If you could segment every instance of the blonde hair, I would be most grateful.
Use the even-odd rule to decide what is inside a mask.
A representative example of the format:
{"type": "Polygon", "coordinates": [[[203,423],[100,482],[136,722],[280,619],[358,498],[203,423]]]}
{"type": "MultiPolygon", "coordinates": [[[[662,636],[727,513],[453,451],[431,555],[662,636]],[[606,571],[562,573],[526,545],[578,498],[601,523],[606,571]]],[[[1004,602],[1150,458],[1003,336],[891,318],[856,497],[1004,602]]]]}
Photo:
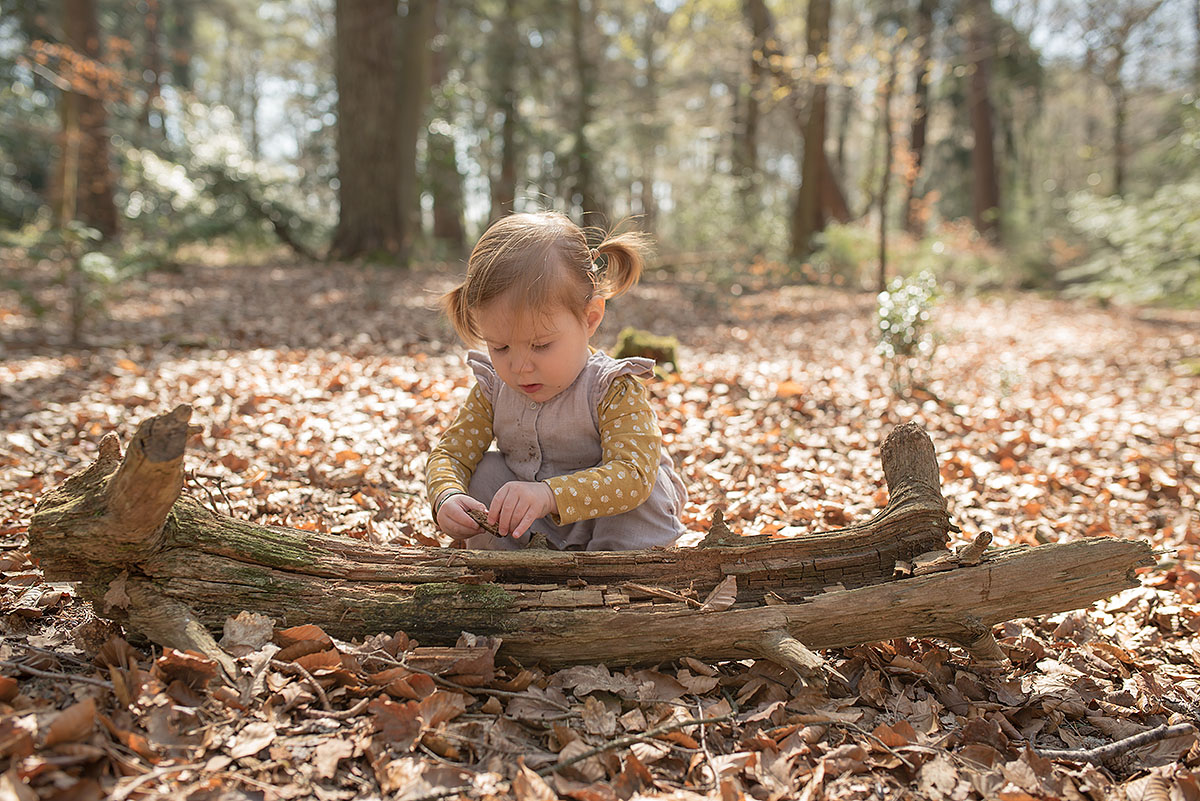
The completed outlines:
{"type": "Polygon", "coordinates": [[[602,241],[594,248],[589,247],[586,232],[560,212],[514,214],[502,218],[488,228],[470,254],[466,277],[460,284],[441,298],[441,304],[458,335],[469,345],[480,343],[481,336],[472,312],[502,296],[513,292],[533,313],[563,307],[583,320],[589,302],[596,297],[613,298],[629,290],[641,277],[651,241],[645,234],[638,232],[613,233],[601,231],[602,241]]]}

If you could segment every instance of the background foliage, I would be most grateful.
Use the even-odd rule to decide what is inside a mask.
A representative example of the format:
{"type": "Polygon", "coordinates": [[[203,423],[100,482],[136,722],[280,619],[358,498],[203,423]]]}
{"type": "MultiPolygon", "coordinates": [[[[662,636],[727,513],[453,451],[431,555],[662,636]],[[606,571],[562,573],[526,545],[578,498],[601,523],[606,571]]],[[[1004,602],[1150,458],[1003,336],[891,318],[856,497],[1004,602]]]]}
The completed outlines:
{"type": "MultiPolygon", "coordinates": [[[[594,203],[609,224],[632,216],[659,238],[665,264],[710,271],[762,261],[785,262],[804,145],[799,129],[817,83],[829,88],[825,148],[851,218],[824,231],[807,257],[792,260],[784,280],[875,286],[882,246],[891,255],[890,273],[931,269],[942,279],[975,286],[1069,287],[1118,299],[1195,303],[1198,268],[1189,234],[1200,145],[1196,94],[1200,72],[1200,25],[1186,0],[996,0],[990,3],[840,0],[833,4],[828,48],[807,54],[805,6],[775,3],[771,36],[756,42],[744,3],[727,0],[578,0],[564,5],[537,0],[406,0],[395,7],[398,31],[432,7],[432,28],[420,46],[430,59],[429,79],[418,88],[417,225],[409,250],[391,260],[460,257],[488,220],[511,209],[560,208],[579,216],[594,203]],[[974,73],[972,12],[985,5],[999,205],[992,212],[1001,234],[983,242],[971,232],[974,132],[967,114],[974,73]],[[921,87],[928,91],[927,145],[916,147],[921,87]],[[457,219],[459,235],[437,229],[443,212],[457,219]],[[881,222],[898,232],[880,244],[881,222]]],[[[117,262],[166,267],[195,256],[194,242],[245,251],[282,242],[304,259],[324,255],[338,220],[339,173],[360,154],[339,151],[334,0],[264,0],[257,3],[138,0],[0,1],[0,227],[18,247],[54,226],[55,174],[64,158],[63,97],[68,91],[96,94],[105,105],[122,234],[108,246],[117,262]],[[90,6],[99,25],[99,55],[94,64],[72,55],[63,19],[90,6]]]]}

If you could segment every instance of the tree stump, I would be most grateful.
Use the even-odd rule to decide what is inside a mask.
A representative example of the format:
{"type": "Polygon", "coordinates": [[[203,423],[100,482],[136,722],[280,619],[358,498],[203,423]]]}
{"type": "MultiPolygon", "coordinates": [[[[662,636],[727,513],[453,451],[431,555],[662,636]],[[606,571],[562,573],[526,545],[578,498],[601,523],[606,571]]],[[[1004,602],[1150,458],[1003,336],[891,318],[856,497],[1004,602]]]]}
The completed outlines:
{"type": "Polygon", "coordinates": [[[598,661],[613,667],[668,661],[685,655],[710,660],[768,657],[807,673],[820,659],[811,651],[910,636],[943,638],[959,643],[978,659],[1003,659],[990,627],[1006,620],[1079,608],[1136,584],[1135,567],[1154,563],[1147,543],[1098,537],[1067,544],[999,549],[961,559],[945,549],[950,524],[931,440],[912,422],[895,428],[881,449],[890,502],[868,521],[791,540],[733,536],[718,518],[699,547],[620,552],[482,551],[380,546],[339,536],[254,524],[215,513],[181,491],[191,408],[183,406],[140,424],[123,458],[115,434],[105,436],[95,462],[40,499],[29,527],[31,549],[49,579],[79,582],[79,595],[93,603],[99,615],[121,621],[160,645],[200,651],[233,666],[209,634],[243,609],[271,616],[279,625],[314,623],[341,640],[402,631],[426,645],[453,645],[462,631],[502,638],[501,654],[550,668],[598,661]],[[931,552],[941,552],[929,573],[905,576],[899,567],[931,552]]]}

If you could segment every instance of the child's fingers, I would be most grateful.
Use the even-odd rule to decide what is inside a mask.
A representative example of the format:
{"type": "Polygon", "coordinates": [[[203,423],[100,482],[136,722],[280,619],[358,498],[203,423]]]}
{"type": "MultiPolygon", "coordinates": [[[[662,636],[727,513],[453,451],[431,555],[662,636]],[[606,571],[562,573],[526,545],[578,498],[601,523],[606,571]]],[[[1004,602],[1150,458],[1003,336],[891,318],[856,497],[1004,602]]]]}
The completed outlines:
{"type": "Polygon", "coordinates": [[[534,508],[530,508],[526,512],[513,532],[512,537],[518,538],[524,535],[529,528],[539,517],[534,508]]]}

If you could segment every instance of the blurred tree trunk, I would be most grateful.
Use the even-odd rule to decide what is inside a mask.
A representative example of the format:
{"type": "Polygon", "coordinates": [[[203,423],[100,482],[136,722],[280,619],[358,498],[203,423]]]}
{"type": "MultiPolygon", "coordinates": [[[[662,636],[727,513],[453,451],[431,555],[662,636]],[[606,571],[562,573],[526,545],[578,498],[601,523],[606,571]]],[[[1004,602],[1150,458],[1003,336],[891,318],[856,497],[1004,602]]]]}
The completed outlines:
{"type": "Polygon", "coordinates": [[[844,197],[824,148],[826,103],[825,73],[829,70],[828,49],[831,0],[813,0],[809,7],[808,54],[817,61],[808,108],[804,106],[802,98],[804,93],[790,70],[784,68],[787,60],[779,46],[773,17],[763,0],[745,0],[745,10],[753,29],[755,16],[766,22],[765,48],[755,53],[761,64],[787,92],[804,145],[802,180],[792,218],[792,240],[790,256],[801,259],[809,252],[811,236],[822,229],[829,218],[844,222],[851,217],[844,197]],[[804,226],[797,226],[800,220],[805,220],[804,226]],[[817,145],[810,148],[809,143],[816,141],[817,145]]]}
{"type": "Polygon", "coordinates": [[[400,169],[396,138],[398,126],[396,58],[396,6],[394,0],[337,0],[335,7],[335,75],[338,88],[337,109],[338,193],[340,213],[330,252],[331,258],[348,259],[364,256],[401,255],[406,240],[398,190],[400,169]]]}
{"type": "Polygon", "coordinates": [[[173,84],[179,91],[190,92],[193,88],[192,54],[195,46],[195,6],[193,0],[173,0],[168,7],[167,41],[170,52],[171,71],[173,84]]]}
{"type": "Polygon", "coordinates": [[[887,214],[893,161],[892,152],[894,144],[894,134],[891,116],[891,109],[898,69],[896,52],[892,51],[889,55],[887,78],[881,92],[881,122],[884,136],[883,161],[879,195],[879,239],[877,292],[884,292],[887,287],[887,214]]]}
{"type": "Polygon", "coordinates": [[[660,34],[664,31],[670,15],[653,3],[647,3],[644,12],[644,25],[640,42],[645,65],[643,72],[644,84],[638,93],[641,99],[637,113],[636,130],[639,143],[638,152],[640,193],[637,199],[641,216],[641,230],[654,231],[658,210],[654,192],[658,163],[656,147],[662,140],[662,129],[659,123],[659,77],[660,61],[656,56],[660,34]]]}
{"type": "Polygon", "coordinates": [[[806,49],[806,61],[814,70],[808,113],[804,131],[804,147],[801,182],[792,218],[790,255],[796,259],[805,258],[812,251],[812,235],[824,229],[827,218],[823,201],[825,184],[833,182],[824,148],[826,132],[827,92],[826,80],[822,72],[828,59],[832,0],[809,0],[807,20],[806,49]]]}
{"type": "Polygon", "coordinates": [[[968,64],[971,72],[968,84],[968,104],[974,142],[972,152],[973,187],[972,192],[974,224],[979,232],[993,242],[1001,238],[1000,219],[1000,190],[995,157],[995,141],[993,113],[990,96],[992,61],[996,46],[991,0],[969,0],[968,64]]]}
{"type": "Polygon", "coordinates": [[[431,45],[435,30],[436,0],[409,0],[407,17],[398,18],[400,47],[399,60],[398,128],[397,137],[398,165],[397,188],[402,218],[402,228],[408,241],[414,238],[421,229],[420,192],[417,171],[417,146],[426,118],[426,111],[430,95],[432,62],[431,45]]]}
{"type": "Polygon", "coordinates": [[[938,0],[919,0],[917,11],[916,28],[917,65],[914,74],[914,103],[910,134],[910,145],[913,162],[911,172],[906,178],[906,193],[904,205],[905,229],[914,236],[922,236],[925,222],[922,206],[916,194],[917,183],[921,180],[926,148],[929,107],[929,68],[933,53],[934,15],[938,0]]]}
{"type": "Polygon", "coordinates": [[[491,220],[514,212],[516,195],[518,148],[517,136],[518,130],[518,95],[517,82],[518,56],[522,49],[518,38],[516,0],[505,0],[504,10],[495,24],[496,30],[490,57],[495,85],[496,108],[502,114],[499,174],[493,176],[491,183],[491,220]]]}
{"type": "Polygon", "coordinates": [[[260,76],[262,61],[261,40],[256,40],[246,50],[247,54],[244,72],[241,78],[240,104],[239,109],[248,150],[253,159],[258,160],[262,157],[261,132],[258,116],[261,100],[260,76]]]}
{"type": "Polygon", "coordinates": [[[1166,0],[1090,0],[1080,8],[1081,17],[1075,23],[1086,36],[1084,40],[1089,46],[1084,59],[1087,68],[1101,79],[1112,97],[1113,193],[1119,196],[1125,192],[1127,162],[1130,148],[1127,139],[1129,89],[1125,84],[1125,71],[1134,47],[1150,49],[1163,43],[1155,41],[1158,31],[1148,23],[1164,4],[1166,0]]]}
{"type": "Polygon", "coordinates": [[[573,60],[577,89],[573,136],[573,174],[571,205],[578,205],[583,225],[604,225],[606,219],[599,193],[595,171],[594,156],[588,130],[592,120],[596,82],[596,68],[593,62],[588,34],[596,29],[592,0],[571,0],[568,8],[573,60]]]}
{"type": "Polygon", "coordinates": [[[754,220],[761,206],[758,154],[759,126],[761,113],[760,100],[767,89],[766,84],[768,73],[763,63],[763,55],[768,47],[767,38],[771,31],[771,23],[764,4],[747,0],[744,4],[744,12],[750,25],[752,38],[749,62],[748,81],[743,90],[739,106],[740,114],[735,129],[733,160],[735,172],[739,180],[743,213],[747,221],[754,220]]]}
{"type": "Polygon", "coordinates": [[[161,92],[161,83],[164,66],[161,43],[161,17],[159,0],[146,0],[146,9],[143,15],[144,29],[144,45],[142,78],[145,94],[145,98],[141,111],[139,122],[144,132],[152,134],[155,128],[160,136],[164,130],[162,111],[160,106],[161,92]]]}
{"type": "Polygon", "coordinates": [[[104,96],[108,88],[105,69],[101,63],[100,37],[95,0],[64,0],[62,7],[65,44],[87,60],[84,70],[75,70],[69,75],[70,89],[63,92],[60,105],[61,133],[59,162],[56,167],[54,213],[59,226],[78,220],[98,230],[107,238],[115,237],[119,231],[118,215],[114,197],[114,176],[109,153],[109,136],[104,96]]]}
{"type": "MultiPolygon", "coordinates": [[[[433,50],[431,60],[433,92],[433,119],[427,131],[427,178],[433,200],[433,238],[444,244],[456,255],[463,253],[465,248],[463,180],[458,166],[455,141],[452,134],[454,113],[451,90],[445,85],[449,73],[447,47],[444,43],[433,50]]],[[[438,32],[445,29],[446,0],[436,0],[434,40],[438,40],[438,32]]]]}

